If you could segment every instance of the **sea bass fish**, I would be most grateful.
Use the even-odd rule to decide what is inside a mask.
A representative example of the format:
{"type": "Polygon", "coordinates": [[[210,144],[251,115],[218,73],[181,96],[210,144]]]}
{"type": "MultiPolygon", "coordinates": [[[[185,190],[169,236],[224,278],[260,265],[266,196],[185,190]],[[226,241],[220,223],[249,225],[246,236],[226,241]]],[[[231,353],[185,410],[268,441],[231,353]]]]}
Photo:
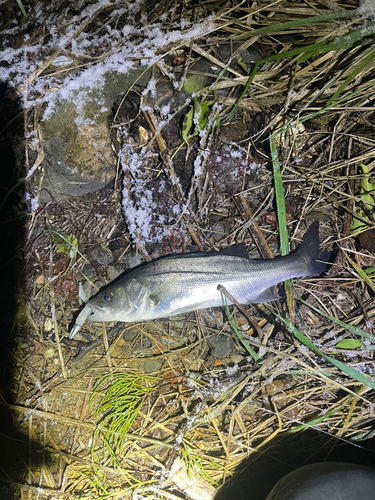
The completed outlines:
{"type": "Polygon", "coordinates": [[[310,225],[303,243],[297,251],[289,255],[272,259],[249,259],[244,245],[235,245],[221,252],[182,254],[163,257],[135,268],[103,289],[87,302],[85,306],[78,316],[70,334],[70,339],[75,336],[86,321],[94,322],[113,321],[129,322],[144,321],[173,316],[197,310],[224,305],[223,297],[217,286],[222,285],[240,304],[269,302],[280,298],[275,293],[273,287],[277,284],[291,278],[303,277],[319,274],[326,269],[326,264],[317,261],[326,257],[319,244],[319,222],[316,221],[310,225]]]}

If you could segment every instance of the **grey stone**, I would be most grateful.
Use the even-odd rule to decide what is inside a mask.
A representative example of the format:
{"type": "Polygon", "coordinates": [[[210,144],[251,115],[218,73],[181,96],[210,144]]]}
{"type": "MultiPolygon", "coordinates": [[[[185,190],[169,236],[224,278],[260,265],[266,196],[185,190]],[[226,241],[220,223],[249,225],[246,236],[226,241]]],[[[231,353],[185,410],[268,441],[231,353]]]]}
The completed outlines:
{"type": "Polygon", "coordinates": [[[96,277],[96,271],[94,267],[90,264],[85,264],[82,269],[82,272],[88,279],[92,279],[96,277]]]}
{"type": "MultiPolygon", "coordinates": [[[[137,81],[139,85],[146,86],[151,73],[142,69],[134,69],[125,74],[109,71],[103,75],[103,85],[95,92],[86,88],[81,88],[74,93],[74,99],[65,98],[56,101],[52,111],[43,123],[43,136],[45,148],[46,166],[39,197],[40,204],[53,200],[59,201],[67,197],[78,197],[90,192],[96,191],[102,188],[115,177],[116,167],[108,131],[108,120],[115,97],[124,92],[137,81]],[[82,109],[78,112],[77,107],[73,100],[82,104],[82,109]]],[[[35,186],[39,185],[40,176],[35,176],[35,186]]]]}
{"type": "Polygon", "coordinates": [[[89,300],[90,298],[95,292],[90,282],[89,281],[85,281],[82,286],[84,294],[89,300]]]}
{"type": "Polygon", "coordinates": [[[144,361],[143,368],[144,373],[150,373],[154,372],[158,373],[161,368],[163,364],[163,360],[161,359],[158,359],[154,360],[149,360],[145,362],[144,361]]]}
{"type": "Polygon", "coordinates": [[[117,265],[109,265],[106,270],[107,276],[110,282],[117,278],[120,274],[124,272],[124,266],[120,264],[115,264],[117,265]]]}
{"type": "Polygon", "coordinates": [[[143,258],[140,253],[130,252],[128,252],[123,255],[121,259],[127,269],[131,269],[143,263],[143,258]]]}
{"type": "Polygon", "coordinates": [[[89,260],[95,265],[95,263],[105,266],[107,266],[113,262],[113,257],[112,252],[108,249],[100,245],[97,245],[90,248],[86,251],[86,254],[89,260]]]}
{"type": "Polygon", "coordinates": [[[214,334],[209,336],[208,340],[212,348],[212,353],[215,357],[219,359],[223,359],[229,357],[235,347],[235,343],[232,337],[227,335],[219,334],[214,334]]]}
{"type": "MultiPolygon", "coordinates": [[[[251,65],[255,63],[262,58],[260,54],[254,47],[251,46],[246,49],[242,50],[239,54],[243,62],[247,65],[251,65]]],[[[219,46],[217,50],[218,54],[223,60],[225,62],[227,62],[231,56],[242,44],[240,43],[228,43],[219,46]]],[[[236,57],[231,61],[230,68],[239,70],[236,57]]]]}
{"type": "Polygon", "coordinates": [[[140,332],[139,331],[136,327],[133,327],[128,330],[124,332],[123,336],[124,340],[128,341],[132,341],[138,336],[140,332]]]}

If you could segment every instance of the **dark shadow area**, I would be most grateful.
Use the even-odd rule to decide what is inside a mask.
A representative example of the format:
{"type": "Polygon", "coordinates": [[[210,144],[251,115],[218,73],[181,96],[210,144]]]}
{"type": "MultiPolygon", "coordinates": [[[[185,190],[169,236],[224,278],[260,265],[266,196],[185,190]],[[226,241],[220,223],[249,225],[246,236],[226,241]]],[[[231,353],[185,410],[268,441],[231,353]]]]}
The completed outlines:
{"type": "Polygon", "coordinates": [[[285,434],[279,438],[274,439],[269,445],[252,454],[249,459],[242,462],[237,471],[220,492],[220,500],[265,500],[268,494],[279,479],[296,469],[305,465],[320,462],[342,462],[375,467],[375,439],[368,440],[358,444],[351,444],[314,430],[308,430],[292,434],[285,434]]]}
{"type": "Polygon", "coordinates": [[[23,280],[25,231],[27,219],[23,190],[24,164],[22,160],[24,148],[23,137],[23,114],[19,99],[12,99],[12,91],[4,82],[0,82],[0,157],[1,161],[0,182],[0,263],[1,282],[0,299],[1,308],[0,327],[0,499],[5,500],[21,497],[17,483],[25,481],[25,473],[32,457],[33,467],[42,461],[43,455],[37,452],[37,446],[30,442],[29,438],[18,431],[18,424],[24,416],[13,411],[12,405],[16,403],[16,396],[22,382],[23,363],[21,346],[27,345],[23,280]]]}

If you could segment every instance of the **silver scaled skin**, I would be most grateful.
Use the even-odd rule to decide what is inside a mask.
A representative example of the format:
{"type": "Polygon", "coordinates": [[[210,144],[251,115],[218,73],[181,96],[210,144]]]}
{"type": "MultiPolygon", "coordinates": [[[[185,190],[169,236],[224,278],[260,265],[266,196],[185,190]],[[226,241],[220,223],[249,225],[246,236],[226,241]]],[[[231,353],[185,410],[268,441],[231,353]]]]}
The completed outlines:
{"type": "Polygon", "coordinates": [[[78,333],[85,321],[96,322],[110,321],[137,322],[169,317],[197,310],[223,305],[223,298],[217,286],[222,285],[240,304],[272,302],[278,298],[273,289],[275,285],[288,279],[318,274],[325,270],[327,265],[315,259],[325,260],[319,245],[319,224],[316,220],[310,227],[300,248],[288,256],[262,260],[252,260],[248,258],[245,248],[241,245],[236,245],[222,252],[212,253],[180,254],[161,258],[133,269],[121,278],[116,280],[88,301],[79,315],[70,333],[70,339],[78,333]]]}

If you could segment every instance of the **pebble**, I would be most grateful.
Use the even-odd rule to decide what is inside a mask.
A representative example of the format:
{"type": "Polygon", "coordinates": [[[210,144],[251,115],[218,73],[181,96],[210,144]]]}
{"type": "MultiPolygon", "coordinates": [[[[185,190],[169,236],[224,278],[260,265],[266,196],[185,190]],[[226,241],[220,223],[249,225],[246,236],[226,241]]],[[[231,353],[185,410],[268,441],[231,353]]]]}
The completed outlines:
{"type": "Polygon", "coordinates": [[[154,360],[149,360],[143,363],[143,369],[144,373],[146,373],[159,372],[161,368],[163,363],[163,359],[158,359],[154,360]]]}
{"type": "Polygon", "coordinates": [[[84,293],[88,299],[89,298],[93,295],[93,288],[90,282],[89,281],[85,281],[82,286],[84,293]]]}
{"type": "Polygon", "coordinates": [[[44,355],[46,359],[48,359],[54,357],[55,355],[56,354],[54,349],[52,348],[50,348],[45,351],[44,350],[44,355]]]}
{"type": "Polygon", "coordinates": [[[228,361],[229,362],[234,363],[232,364],[237,365],[241,363],[245,358],[245,357],[239,354],[234,352],[229,356],[228,361]]]}
{"type": "Polygon", "coordinates": [[[126,341],[131,341],[135,339],[139,334],[140,333],[138,329],[135,327],[133,327],[128,330],[124,332],[123,336],[126,341]]]}
{"type": "Polygon", "coordinates": [[[36,278],[35,281],[37,285],[43,285],[45,283],[45,279],[43,274],[39,274],[36,278]]]}
{"type": "Polygon", "coordinates": [[[50,318],[46,318],[46,319],[44,323],[44,331],[48,332],[52,330],[53,326],[52,320],[50,318]]]}
{"type": "Polygon", "coordinates": [[[130,252],[128,252],[123,255],[121,260],[125,265],[127,269],[130,269],[135,267],[139,265],[143,262],[143,259],[140,253],[130,252]]]}
{"type": "Polygon", "coordinates": [[[120,274],[124,272],[124,266],[120,264],[115,264],[117,265],[109,265],[106,270],[107,276],[109,281],[112,281],[117,278],[120,274]]]}
{"type": "Polygon", "coordinates": [[[232,352],[235,346],[235,343],[232,337],[226,335],[218,334],[214,334],[209,336],[208,340],[212,348],[212,353],[216,358],[221,359],[228,358],[232,352]]]}
{"type": "Polygon", "coordinates": [[[94,267],[90,264],[85,264],[82,269],[82,273],[84,274],[86,278],[91,279],[91,280],[96,277],[96,271],[94,267]]]}
{"type": "Polygon", "coordinates": [[[95,263],[96,262],[101,265],[106,266],[107,266],[113,262],[113,256],[111,251],[99,245],[94,247],[93,247],[88,250],[87,253],[89,260],[90,260],[95,263]]]}

